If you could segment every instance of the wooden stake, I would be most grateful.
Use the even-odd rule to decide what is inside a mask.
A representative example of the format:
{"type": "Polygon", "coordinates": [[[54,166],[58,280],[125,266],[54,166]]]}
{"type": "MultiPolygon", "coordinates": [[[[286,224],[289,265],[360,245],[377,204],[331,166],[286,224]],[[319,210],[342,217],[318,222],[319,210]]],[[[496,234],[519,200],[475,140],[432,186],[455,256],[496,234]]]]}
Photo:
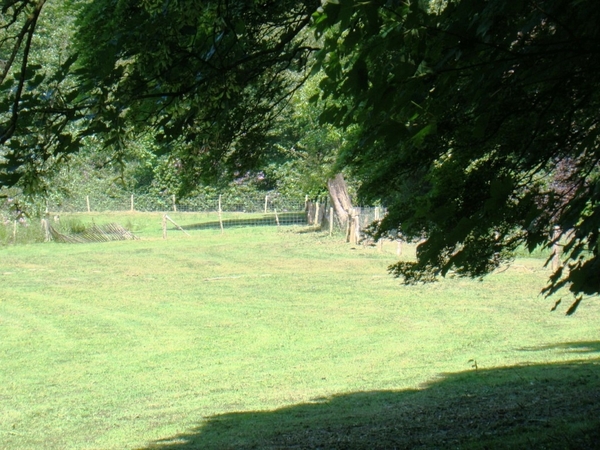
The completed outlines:
{"type": "Polygon", "coordinates": [[[44,233],[44,238],[45,242],[49,242],[51,240],[51,236],[50,233],[48,216],[45,216],[47,217],[41,219],[41,223],[42,229],[44,233]]]}
{"type": "Polygon", "coordinates": [[[87,210],[89,214],[91,212],[90,203],[89,196],[90,195],[86,196],[87,210]]]}
{"type": "Polygon", "coordinates": [[[13,242],[16,243],[17,226],[17,220],[14,221],[13,230],[13,242]]]}
{"type": "Polygon", "coordinates": [[[167,215],[165,213],[164,218],[169,221],[173,224],[180,230],[185,234],[188,236],[190,236],[184,229],[173,220],[167,215]]]}
{"type": "Polygon", "coordinates": [[[167,215],[165,214],[162,219],[162,223],[163,239],[167,239],[167,215]]]}
{"type": "Polygon", "coordinates": [[[134,196],[132,193],[131,198],[131,210],[133,213],[134,209],[134,196]]]}
{"type": "Polygon", "coordinates": [[[265,196],[264,209],[264,213],[266,214],[268,210],[268,196],[269,195],[265,196]]]}
{"type": "Polygon", "coordinates": [[[274,209],[275,215],[277,226],[278,228],[280,225],[279,219],[278,216],[277,211],[278,210],[274,209]]]}
{"type": "Polygon", "coordinates": [[[177,212],[176,199],[176,197],[173,193],[172,197],[173,207],[173,211],[176,212],[177,212]]]}
{"type": "Polygon", "coordinates": [[[560,238],[562,234],[562,230],[559,226],[555,226],[554,229],[552,239],[552,271],[555,272],[562,266],[561,261],[562,247],[560,244],[560,238]]]}
{"type": "Polygon", "coordinates": [[[221,232],[222,234],[224,231],[222,217],[222,212],[221,199],[221,195],[219,195],[218,204],[218,213],[220,226],[221,232]]]}

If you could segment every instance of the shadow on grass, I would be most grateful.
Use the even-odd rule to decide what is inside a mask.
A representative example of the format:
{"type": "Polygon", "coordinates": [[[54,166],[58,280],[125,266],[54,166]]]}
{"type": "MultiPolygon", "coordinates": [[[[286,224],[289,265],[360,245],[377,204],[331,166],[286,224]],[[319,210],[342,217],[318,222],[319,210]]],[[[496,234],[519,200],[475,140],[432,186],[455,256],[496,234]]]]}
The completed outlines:
{"type": "MultiPolygon", "coordinates": [[[[527,347],[520,350],[527,351],[559,350],[562,350],[567,353],[586,354],[590,354],[597,353],[600,358],[600,342],[596,341],[585,341],[583,342],[571,342],[544,346],[532,347],[527,347]]],[[[600,442],[599,445],[600,448],[600,442]]]]}
{"type": "MultiPolygon", "coordinates": [[[[146,449],[182,450],[199,449],[351,449],[478,448],[588,449],[600,448],[600,358],[591,360],[558,364],[519,366],[499,369],[481,370],[445,375],[418,390],[361,392],[338,395],[272,411],[231,413],[206,418],[202,424],[186,433],[152,443],[146,449]]],[[[600,343],[591,343],[597,348],[600,343]]]]}

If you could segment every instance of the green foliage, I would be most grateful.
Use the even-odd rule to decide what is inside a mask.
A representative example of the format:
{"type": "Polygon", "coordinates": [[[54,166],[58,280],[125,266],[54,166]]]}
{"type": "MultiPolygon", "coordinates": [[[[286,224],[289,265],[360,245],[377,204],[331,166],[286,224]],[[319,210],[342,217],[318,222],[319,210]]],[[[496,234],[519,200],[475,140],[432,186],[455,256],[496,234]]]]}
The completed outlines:
{"type": "Polygon", "coordinates": [[[12,37],[1,41],[0,55],[5,61],[0,90],[0,185],[40,191],[47,170],[98,137],[116,163],[127,162],[128,147],[140,145],[140,162],[130,167],[129,189],[182,193],[239,180],[261,179],[262,187],[303,188],[317,196],[324,177],[343,169],[353,175],[363,202],[384,204],[390,214],[380,223],[379,236],[401,230],[407,239],[423,239],[416,261],[399,263],[390,269],[410,283],[452,273],[479,278],[512,258],[516,249],[548,246],[554,225],[568,232],[563,254],[568,266],[552,275],[546,294],[568,287],[576,296],[599,293],[600,247],[600,195],[598,110],[600,105],[599,11],[590,0],[543,0],[533,3],[504,0],[329,2],[244,0],[236,2],[188,0],[174,1],[100,0],[57,3],[30,0],[4,1],[1,28],[12,37]],[[74,48],[44,53],[39,50],[74,33],[74,48]],[[63,25],[55,38],[47,25],[51,19],[63,25]],[[314,77],[303,90],[297,91],[312,73],[314,77]]]}
{"type": "Polygon", "coordinates": [[[345,98],[344,104],[325,111],[323,118],[339,125],[360,123],[359,145],[349,148],[342,159],[362,182],[361,194],[368,201],[382,200],[390,212],[379,229],[381,235],[400,226],[407,239],[427,238],[419,247],[418,261],[395,264],[391,270],[411,282],[429,279],[452,272],[478,278],[508,260],[519,244],[531,249],[549,245],[552,226],[574,231],[564,250],[569,269],[554,274],[546,292],[551,293],[567,286],[576,295],[600,292],[598,230],[600,226],[598,207],[600,189],[597,114],[600,104],[600,63],[596,55],[600,40],[598,9],[590,2],[569,0],[549,0],[533,4],[525,2],[468,0],[444,3],[412,2],[333,2],[325,4],[316,21],[316,29],[327,37],[317,59],[327,77],[321,84],[324,98],[345,98]],[[564,161],[570,162],[571,172],[564,175],[559,166],[564,161]],[[556,184],[562,173],[562,190],[556,184]]]}
{"type": "Polygon", "coordinates": [[[319,92],[319,84],[322,77],[313,76],[304,83],[302,87],[298,89],[290,100],[289,106],[278,120],[273,132],[276,145],[280,152],[280,156],[272,162],[265,171],[267,176],[276,180],[277,190],[284,194],[297,195],[298,192],[304,192],[312,198],[319,198],[327,193],[326,188],[327,180],[334,177],[341,168],[336,165],[338,154],[347,146],[352,145],[352,133],[327,123],[322,123],[320,119],[324,106],[312,100],[319,92]]]}
{"type": "Polygon", "coordinates": [[[81,233],[85,231],[89,226],[89,224],[84,223],[82,219],[77,217],[70,217],[66,218],[61,218],[59,227],[61,232],[67,234],[81,233]]]}
{"type": "Polygon", "coordinates": [[[3,221],[5,222],[0,222],[0,247],[10,245],[19,245],[36,243],[40,243],[44,241],[44,235],[37,221],[33,222],[26,221],[9,222],[3,221]]]}
{"type": "Polygon", "coordinates": [[[299,83],[287,75],[290,70],[303,70],[310,50],[299,34],[309,22],[313,11],[311,1],[258,2],[250,0],[227,4],[217,1],[188,0],[166,4],[159,2],[96,0],[85,5],[79,17],[76,47],[81,55],[78,65],[79,82],[90,98],[93,118],[88,133],[108,131],[108,144],[118,143],[124,123],[143,128],[153,126],[158,130],[157,138],[171,157],[181,162],[184,188],[191,190],[202,180],[217,181],[221,179],[243,176],[247,171],[268,160],[273,147],[266,145],[266,133],[285,104],[284,100],[299,83]]]}
{"type": "Polygon", "coordinates": [[[67,56],[66,47],[71,30],[71,22],[66,10],[66,4],[57,0],[18,0],[2,2],[0,50],[0,122],[0,187],[19,185],[28,192],[38,192],[44,189],[43,175],[66,155],[78,151],[77,139],[72,126],[80,116],[80,107],[75,101],[78,94],[77,87],[71,82],[70,71],[75,58],[67,56]]]}

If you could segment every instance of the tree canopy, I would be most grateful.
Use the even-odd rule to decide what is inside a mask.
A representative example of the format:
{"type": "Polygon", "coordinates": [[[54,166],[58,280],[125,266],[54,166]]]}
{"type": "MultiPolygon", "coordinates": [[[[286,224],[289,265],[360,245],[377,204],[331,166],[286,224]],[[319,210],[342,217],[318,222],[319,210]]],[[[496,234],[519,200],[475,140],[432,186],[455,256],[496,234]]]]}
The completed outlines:
{"type": "Polygon", "coordinates": [[[70,125],[77,119],[79,108],[72,104],[79,93],[74,85],[68,82],[69,69],[75,58],[68,58],[66,46],[70,31],[69,15],[65,13],[63,5],[42,0],[2,0],[0,22],[0,186],[11,186],[18,183],[29,188],[37,189],[40,174],[45,171],[48,162],[78,150],[70,125]]]}
{"type": "Polygon", "coordinates": [[[339,124],[361,123],[359,143],[342,156],[340,164],[351,166],[362,180],[362,194],[368,199],[382,201],[390,209],[378,232],[383,233],[400,225],[405,237],[426,239],[418,248],[418,261],[397,263],[392,271],[414,282],[452,271],[461,275],[482,276],[510,258],[520,244],[531,250],[548,244],[554,226],[564,231],[566,266],[557,270],[545,292],[552,293],[565,286],[579,297],[568,311],[573,312],[582,296],[600,291],[599,230],[599,133],[600,32],[596,26],[600,10],[592,1],[556,0],[521,2],[502,0],[462,0],[436,3],[432,2],[328,3],[316,28],[330,33],[318,60],[328,76],[322,95],[348,98],[346,105],[329,109],[321,118],[339,124]]]}
{"type": "Polygon", "coordinates": [[[101,132],[107,126],[115,141],[120,138],[124,126],[155,127],[159,141],[165,144],[167,151],[177,151],[192,185],[201,179],[213,181],[223,175],[238,176],[247,170],[269,162],[272,146],[265,145],[276,118],[285,106],[290,95],[306,78],[307,60],[313,49],[304,36],[314,10],[315,0],[266,2],[249,0],[232,2],[185,0],[177,2],[124,0],[96,0],[84,6],[79,17],[75,45],[80,54],[79,65],[79,79],[90,100],[94,116],[92,122],[101,132]],[[292,71],[301,75],[293,77],[289,75],[292,71]]]}
{"type": "Polygon", "coordinates": [[[35,43],[36,22],[45,0],[3,0],[0,50],[3,63],[0,98],[6,112],[0,116],[0,183],[8,185],[34,178],[40,166],[74,150],[82,137],[101,134],[117,153],[126,136],[152,129],[165,153],[177,156],[185,170],[187,184],[236,176],[279,160],[281,147],[273,145],[273,129],[293,94],[311,74],[320,77],[318,92],[311,98],[323,127],[352,130],[352,142],[336,154],[335,168],[349,170],[360,183],[361,199],[386,205],[389,213],[375,231],[378,237],[399,229],[407,239],[420,239],[416,262],[398,262],[391,270],[409,282],[427,281],[440,275],[483,276],[510,259],[517,248],[548,246],[555,229],[560,230],[566,264],[552,275],[546,294],[568,287],[577,297],[567,312],[572,313],[584,296],[600,293],[599,131],[600,91],[600,10],[594,0],[540,0],[531,3],[506,0],[343,0],[339,1],[197,0],[72,0],[67,4],[77,14],[71,56],[54,64],[53,70],[31,64],[29,54],[35,43]]]}

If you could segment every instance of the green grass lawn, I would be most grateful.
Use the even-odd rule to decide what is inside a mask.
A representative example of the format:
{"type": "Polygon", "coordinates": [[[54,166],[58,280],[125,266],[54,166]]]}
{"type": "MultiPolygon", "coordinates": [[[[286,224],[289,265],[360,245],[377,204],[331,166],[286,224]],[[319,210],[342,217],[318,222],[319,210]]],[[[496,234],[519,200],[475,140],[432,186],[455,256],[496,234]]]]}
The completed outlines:
{"type": "Polygon", "coordinates": [[[478,281],[450,279],[428,286],[405,286],[387,275],[386,267],[396,260],[394,243],[388,243],[380,253],[373,247],[353,247],[325,234],[273,228],[190,231],[191,237],[170,230],[168,240],[161,240],[160,220],[139,215],[136,222],[141,240],[94,244],[36,244],[0,248],[0,449],[28,449],[355,448],[596,448],[600,439],[600,303],[596,298],[583,303],[574,316],[564,316],[565,307],[550,313],[554,301],[537,296],[548,276],[542,259],[519,259],[509,269],[478,281]]]}

